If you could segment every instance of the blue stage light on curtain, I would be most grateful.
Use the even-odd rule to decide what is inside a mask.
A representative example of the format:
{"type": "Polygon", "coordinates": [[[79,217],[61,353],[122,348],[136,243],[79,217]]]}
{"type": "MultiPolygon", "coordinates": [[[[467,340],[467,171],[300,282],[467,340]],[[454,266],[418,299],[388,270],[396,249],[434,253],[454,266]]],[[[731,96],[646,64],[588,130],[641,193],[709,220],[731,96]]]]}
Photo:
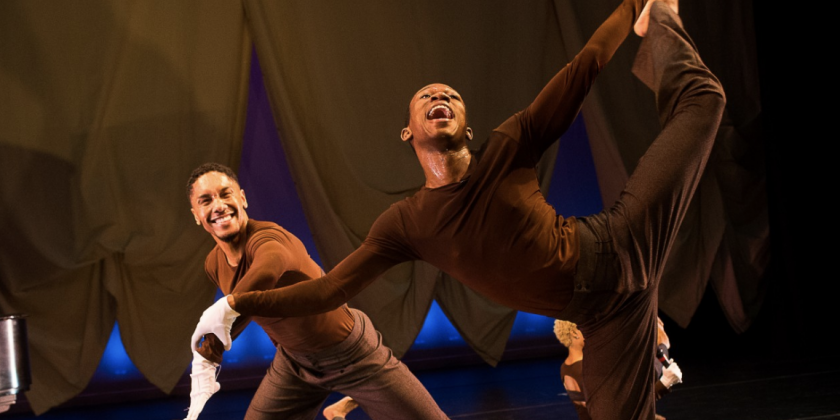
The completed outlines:
{"type": "Polygon", "coordinates": [[[519,312],[512,328],[510,336],[511,339],[524,338],[538,338],[554,335],[553,330],[554,319],[545,316],[521,312],[519,312]]]}
{"type": "Polygon", "coordinates": [[[433,301],[423,326],[414,343],[411,348],[420,350],[444,347],[461,347],[468,346],[458,332],[446,317],[440,308],[437,302],[433,301]]]}
{"type": "Polygon", "coordinates": [[[122,343],[118,324],[115,324],[99,365],[95,373],[93,382],[116,382],[139,379],[143,379],[143,376],[130,360],[122,343]]]}

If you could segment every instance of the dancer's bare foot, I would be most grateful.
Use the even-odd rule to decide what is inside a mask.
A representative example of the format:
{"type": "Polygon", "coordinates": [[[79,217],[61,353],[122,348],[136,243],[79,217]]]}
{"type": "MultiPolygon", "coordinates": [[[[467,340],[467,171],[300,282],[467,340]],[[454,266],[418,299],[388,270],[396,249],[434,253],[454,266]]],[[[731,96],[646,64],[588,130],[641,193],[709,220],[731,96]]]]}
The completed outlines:
{"type": "Polygon", "coordinates": [[[337,416],[344,417],[353,410],[359,406],[359,404],[349,396],[345,396],[345,397],[333,404],[327,407],[323,410],[323,414],[326,419],[331,420],[337,416]]]}
{"type": "Polygon", "coordinates": [[[640,14],[639,17],[634,25],[634,31],[638,36],[643,37],[646,35],[648,29],[650,13],[650,9],[654,1],[661,1],[671,7],[674,13],[678,14],[678,0],[649,0],[640,14]]]}

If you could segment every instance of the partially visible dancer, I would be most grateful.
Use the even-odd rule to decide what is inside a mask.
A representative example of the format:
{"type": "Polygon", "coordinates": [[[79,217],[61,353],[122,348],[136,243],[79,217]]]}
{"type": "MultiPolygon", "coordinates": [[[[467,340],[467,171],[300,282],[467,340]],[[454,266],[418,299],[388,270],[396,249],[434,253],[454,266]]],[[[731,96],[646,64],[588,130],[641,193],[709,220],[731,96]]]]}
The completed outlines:
{"type": "Polygon", "coordinates": [[[707,163],[726,102],[720,82],[702,62],[677,13],[677,1],[625,0],[601,25],[574,59],[557,73],[529,106],[509,118],[493,131],[477,152],[466,147],[474,132],[468,127],[464,100],[451,86],[435,83],[421,88],[410,101],[408,126],[401,131],[401,139],[412,145],[427,180],[423,189],[390,207],[376,220],[363,244],[323,277],[264,292],[231,293],[206,310],[195,330],[198,336],[215,331],[225,343],[230,343],[225,331],[229,318],[237,314],[280,317],[311,315],[342,306],[395,264],[415,260],[425,260],[489,299],[514,309],[575,322],[588,341],[583,369],[589,414],[595,419],[654,419],[655,409],[652,350],[656,345],[658,284],[670,250],[707,163]],[[535,167],[545,150],[561,136],[574,120],[595,79],[633,28],[643,38],[633,68],[634,74],[654,92],[663,128],[636,166],[617,202],[593,216],[563,218],[541,194],[535,167]]]}
{"type": "Polygon", "coordinates": [[[661,318],[657,317],[657,346],[654,364],[656,376],[665,387],[661,391],[657,383],[657,401],[664,395],[670,392],[671,386],[678,383],[682,383],[682,374],[679,367],[672,368],[671,366],[677,364],[670,356],[670,340],[664,328],[664,324],[661,318]]]}
{"type": "MultiPolygon", "coordinates": [[[[572,402],[580,420],[588,420],[592,419],[586,407],[586,399],[584,389],[583,370],[582,365],[584,351],[585,339],[583,335],[574,323],[562,320],[555,320],[554,327],[554,333],[560,343],[568,349],[568,355],[560,369],[560,375],[569,398],[572,402]]],[[[670,359],[663,360],[668,365],[664,370],[662,363],[657,360],[658,368],[656,372],[655,393],[657,401],[669,392],[673,385],[682,381],[682,373],[677,363],[670,359]]],[[[655,416],[656,420],[665,420],[665,417],[657,413],[655,416]]],[[[664,333],[664,329],[660,328],[660,332],[664,333]]]]}
{"type": "Polygon", "coordinates": [[[585,340],[582,334],[577,328],[576,324],[567,321],[559,320],[555,320],[553,329],[556,337],[562,345],[568,349],[568,354],[560,369],[560,376],[569,398],[572,402],[580,420],[591,420],[586,407],[586,401],[582,385],[583,384],[582,363],[585,340]]]}
{"type": "MultiPolygon", "coordinates": [[[[364,313],[345,304],[326,312],[295,318],[253,316],[253,321],[265,331],[277,348],[273,361],[257,390],[245,414],[246,420],[315,419],[328,396],[334,391],[353,396],[372,419],[447,419],[425,388],[381,340],[381,336],[364,313]]],[[[205,270],[210,280],[226,294],[278,288],[323,275],[322,269],[309,255],[299,239],[275,223],[250,219],[247,214],[247,200],[231,168],[215,163],[206,163],[195,169],[188,179],[187,192],[196,224],[202,226],[217,242],[205,260],[205,270]]],[[[223,352],[230,349],[230,342],[223,343],[212,333],[193,351],[191,402],[187,420],[196,419],[207,401],[220,387],[216,379],[216,368],[222,361],[223,352]]],[[[225,333],[235,337],[248,325],[252,317],[242,316],[229,324],[225,333]]]]}

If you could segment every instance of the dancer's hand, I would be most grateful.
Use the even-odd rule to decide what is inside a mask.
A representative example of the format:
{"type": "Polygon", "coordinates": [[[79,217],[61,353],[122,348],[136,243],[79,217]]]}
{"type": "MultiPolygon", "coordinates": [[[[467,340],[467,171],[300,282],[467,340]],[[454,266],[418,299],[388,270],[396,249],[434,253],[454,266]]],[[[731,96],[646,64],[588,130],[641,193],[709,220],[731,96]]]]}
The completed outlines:
{"type": "Polygon", "coordinates": [[[668,388],[675,384],[682,382],[682,373],[679,367],[676,362],[675,363],[672,358],[668,367],[664,369],[660,381],[668,388]]]}
{"type": "Polygon", "coordinates": [[[193,357],[191,377],[191,382],[190,405],[188,414],[185,420],[196,420],[210,397],[220,389],[220,385],[216,380],[216,364],[205,359],[197,352],[193,350],[193,357]]]}
{"type": "Polygon", "coordinates": [[[232,341],[230,332],[234,321],[240,314],[231,308],[228,303],[227,296],[220,299],[204,311],[191,338],[192,351],[196,351],[203,336],[206,334],[212,333],[216,335],[224,345],[225,350],[230,350],[232,341]]]}

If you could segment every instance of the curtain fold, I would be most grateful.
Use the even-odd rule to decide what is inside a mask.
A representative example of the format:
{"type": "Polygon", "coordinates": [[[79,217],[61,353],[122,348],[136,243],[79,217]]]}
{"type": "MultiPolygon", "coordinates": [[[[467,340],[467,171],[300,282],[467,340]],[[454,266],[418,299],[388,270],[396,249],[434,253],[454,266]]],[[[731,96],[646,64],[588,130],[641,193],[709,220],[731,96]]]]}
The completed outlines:
{"type": "Polygon", "coordinates": [[[209,159],[235,166],[239,159],[251,46],[240,3],[219,0],[180,2],[156,1],[74,2],[3,1],[0,5],[0,217],[11,227],[0,232],[0,312],[27,314],[33,382],[25,397],[38,415],[80,393],[91,379],[117,320],[127,353],[144,376],[164,392],[170,392],[190,364],[189,338],[201,311],[212,302],[214,289],[203,273],[203,259],[213,242],[192,222],[184,188],[191,169],[209,159]]]}

